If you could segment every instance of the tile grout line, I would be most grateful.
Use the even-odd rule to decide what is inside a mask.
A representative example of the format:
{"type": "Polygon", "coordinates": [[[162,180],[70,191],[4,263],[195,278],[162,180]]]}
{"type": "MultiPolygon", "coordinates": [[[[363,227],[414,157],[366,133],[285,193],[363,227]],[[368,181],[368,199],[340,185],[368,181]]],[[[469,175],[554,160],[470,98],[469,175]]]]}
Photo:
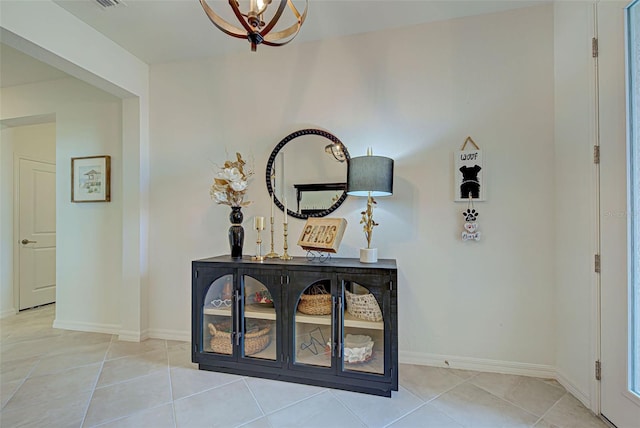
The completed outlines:
{"type": "MultiPolygon", "coordinates": [[[[34,364],[28,372],[22,379],[18,386],[7,400],[4,405],[0,408],[0,412],[6,408],[10,401],[11,401],[18,391],[24,384],[31,374],[42,360],[42,356],[38,355],[37,357],[38,359],[36,363],[34,363],[34,364]]],[[[10,333],[8,337],[10,337],[12,333],[10,333]]]]}
{"type": "MultiPolygon", "coordinates": [[[[91,427],[97,427],[105,425],[111,423],[115,421],[123,420],[131,416],[133,416],[155,408],[158,408],[168,404],[168,403],[162,403],[152,407],[135,411],[132,413],[114,418],[105,420],[91,427]]],[[[95,393],[95,389],[106,388],[112,386],[121,384],[133,380],[152,375],[162,370],[158,370],[147,374],[135,377],[111,384],[105,385],[97,388],[97,380],[91,398],[93,398],[93,393],[95,393]]],[[[167,365],[166,369],[169,377],[170,383],[169,387],[171,392],[170,367],[168,361],[168,352],[167,354],[167,365]]],[[[108,355],[108,349],[107,351],[103,364],[108,361],[114,361],[120,358],[107,360],[106,355],[108,355]]],[[[138,356],[143,354],[135,354],[131,356],[138,356]]],[[[171,396],[171,404],[173,405],[172,394],[171,396]]],[[[175,426],[175,417],[174,415],[174,428],[175,426]]],[[[165,349],[167,348],[165,344],[165,349]]],[[[102,367],[100,372],[102,371],[102,367]]],[[[86,412],[85,417],[86,419],[86,412]]],[[[83,423],[84,425],[84,418],[83,423]]],[[[166,345],[166,339],[165,342],[166,345]]],[[[99,375],[98,378],[99,381],[99,375]]]]}
{"type": "Polygon", "coordinates": [[[567,391],[564,392],[566,393],[562,395],[553,405],[549,407],[546,412],[545,411],[541,417],[540,415],[540,419],[535,423],[537,424],[542,420],[543,420],[546,415],[550,413],[553,408],[568,394],[571,394],[567,391]]]}
{"type": "Polygon", "coordinates": [[[171,363],[169,353],[169,347],[167,341],[168,340],[164,340],[166,356],[167,356],[167,364],[169,383],[169,397],[170,399],[173,418],[173,424],[174,428],[177,428],[177,417],[175,409],[175,402],[173,394],[173,383],[172,378],[171,363]]]}
{"type": "Polygon", "coordinates": [[[110,340],[109,345],[105,351],[98,373],[95,380],[87,403],[85,409],[80,426],[82,428],[85,424],[86,418],[88,414],[89,409],[94,396],[98,381],[99,381],[109,350],[112,346],[115,335],[111,335],[111,339],[110,340]]]}
{"type": "MultiPolygon", "coordinates": [[[[100,389],[117,385],[132,381],[137,379],[151,375],[162,370],[160,367],[156,370],[150,371],[150,372],[138,375],[125,379],[120,380],[97,387],[97,384],[95,389],[100,389]]],[[[136,359],[141,356],[146,354],[157,353],[158,349],[153,349],[148,351],[133,354],[115,358],[107,359],[105,355],[104,363],[116,361],[121,360],[127,358],[132,358],[136,359]]],[[[167,360],[168,358],[168,352],[167,354],[167,360]]],[[[160,340],[165,340],[163,339],[157,339],[160,340]]],[[[136,342],[141,343],[143,342],[136,342]]],[[[108,349],[107,354],[108,356],[108,349]]],[[[131,343],[137,343],[133,342],[131,343]]]]}
{"type": "Polygon", "coordinates": [[[5,408],[13,398],[19,390],[25,383],[31,374],[42,360],[43,359],[39,356],[37,361],[22,380],[20,383],[0,410],[0,412],[5,409],[5,408]]]}
{"type": "Polygon", "coordinates": [[[323,393],[328,391],[328,389],[324,389],[311,395],[300,399],[290,403],[280,408],[274,410],[270,412],[265,413],[265,416],[269,416],[274,414],[280,411],[288,408],[300,403],[309,399],[317,396],[323,393]]]}
{"type": "Polygon", "coordinates": [[[348,405],[341,400],[337,394],[337,391],[331,390],[333,389],[328,389],[329,394],[334,398],[350,413],[359,421],[366,427],[370,426],[358,416],[348,405]]]}
{"type": "Polygon", "coordinates": [[[387,428],[404,418],[424,407],[429,403],[425,402],[419,405],[419,406],[391,421],[385,425],[384,424],[384,428],[387,428]]]}
{"type": "Polygon", "coordinates": [[[250,386],[246,380],[246,377],[244,377],[241,379],[245,386],[246,386],[259,409],[262,414],[263,415],[259,416],[237,426],[237,427],[241,427],[251,423],[261,418],[266,416],[266,414],[264,410],[260,404],[250,386]]]}
{"type": "MultiPolygon", "coordinates": [[[[505,397],[498,397],[497,395],[493,394],[489,391],[486,392],[488,392],[509,404],[510,404],[526,413],[538,418],[539,416],[528,410],[518,404],[514,402],[513,402],[505,397]]],[[[521,384],[524,380],[524,378],[520,378],[514,387],[508,390],[507,392],[509,392],[514,389],[521,384]]],[[[537,424],[538,420],[536,420],[537,424]]],[[[480,388],[483,389],[484,391],[484,388],[480,388]]]]}
{"type": "Polygon", "coordinates": [[[478,373],[466,379],[460,378],[459,376],[455,375],[457,377],[462,380],[461,381],[452,386],[440,393],[434,396],[428,400],[425,400],[425,403],[430,403],[432,402],[443,395],[451,391],[461,385],[465,383],[466,383],[480,374],[478,373]]]}
{"type": "MultiPolygon", "coordinates": [[[[437,395],[428,400],[425,404],[428,404],[433,402],[440,397],[458,387],[466,383],[471,383],[470,381],[475,378],[479,376],[480,372],[475,372],[477,373],[466,379],[463,379],[453,373],[451,373],[462,380],[458,383],[437,395]]],[[[436,407],[436,409],[455,422],[463,427],[466,427],[465,423],[459,420],[443,409],[436,407]]]]}
{"type": "Polygon", "coordinates": [[[399,390],[401,387],[402,388],[408,393],[413,396],[417,399],[422,402],[420,405],[413,409],[396,418],[384,426],[388,427],[393,424],[409,415],[413,413],[419,409],[427,405],[427,401],[424,400],[419,396],[408,389],[399,385],[399,390]]]}
{"type": "Polygon", "coordinates": [[[169,403],[162,403],[151,407],[135,411],[127,415],[120,416],[112,419],[105,420],[97,424],[86,428],[97,428],[108,424],[112,424],[114,422],[121,421],[128,418],[145,412],[151,410],[159,408],[168,404],[169,403]]]}
{"type": "Polygon", "coordinates": [[[190,394],[183,397],[181,397],[172,401],[180,401],[197,395],[223,387],[243,380],[244,378],[243,376],[242,378],[233,380],[228,382],[213,386],[213,387],[209,388],[196,392],[190,394]]]}
{"type": "MultiPolygon", "coordinates": [[[[540,418],[535,422],[538,423],[542,419],[544,415],[546,415],[551,408],[555,406],[560,399],[567,393],[566,389],[564,393],[558,400],[554,401],[552,405],[544,412],[542,416],[538,416],[531,411],[526,409],[520,405],[510,400],[505,397],[501,397],[482,387],[474,384],[473,385],[479,388],[497,398],[515,407],[520,410],[537,418],[540,418]]],[[[518,380],[515,386],[508,391],[508,392],[514,389],[524,381],[524,378],[518,380]]]]}

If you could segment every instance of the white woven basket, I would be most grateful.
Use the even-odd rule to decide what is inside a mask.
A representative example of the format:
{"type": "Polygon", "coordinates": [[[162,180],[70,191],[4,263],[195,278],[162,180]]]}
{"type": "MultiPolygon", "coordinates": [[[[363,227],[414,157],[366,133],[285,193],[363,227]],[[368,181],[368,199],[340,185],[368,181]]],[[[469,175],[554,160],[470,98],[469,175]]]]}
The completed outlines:
{"type": "Polygon", "coordinates": [[[382,313],[374,295],[370,293],[364,294],[355,294],[345,290],[345,297],[347,305],[347,312],[355,317],[357,317],[369,321],[377,322],[382,320],[382,313]]]}

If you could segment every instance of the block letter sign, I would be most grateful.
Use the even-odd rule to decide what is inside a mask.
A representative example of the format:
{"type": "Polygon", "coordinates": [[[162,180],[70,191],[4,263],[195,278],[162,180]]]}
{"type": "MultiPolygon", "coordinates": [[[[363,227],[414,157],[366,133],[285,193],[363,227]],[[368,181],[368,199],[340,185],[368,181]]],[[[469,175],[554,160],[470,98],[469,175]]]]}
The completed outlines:
{"type": "Polygon", "coordinates": [[[337,253],[341,241],[347,224],[346,219],[340,218],[308,218],[306,223],[302,231],[298,244],[300,246],[307,251],[312,250],[324,252],[337,253]]]}

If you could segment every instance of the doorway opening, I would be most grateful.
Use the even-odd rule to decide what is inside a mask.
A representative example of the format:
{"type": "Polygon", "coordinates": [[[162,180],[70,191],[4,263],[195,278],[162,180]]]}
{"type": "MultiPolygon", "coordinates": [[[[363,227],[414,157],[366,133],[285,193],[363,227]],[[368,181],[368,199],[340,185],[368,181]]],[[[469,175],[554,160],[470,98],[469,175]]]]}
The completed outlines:
{"type": "Polygon", "coordinates": [[[2,211],[0,228],[2,237],[2,253],[7,255],[3,261],[3,286],[2,294],[9,302],[13,301],[13,308],[3,307],[3,312],[14,312],[53,303],[56,299],[56,174],[55,170],[56,154],[56,126],[54,114],[45,116],[29,117],[2,121],[2,153],[0,157],[2,164],[2,199],[0,204],[2,211]]]}

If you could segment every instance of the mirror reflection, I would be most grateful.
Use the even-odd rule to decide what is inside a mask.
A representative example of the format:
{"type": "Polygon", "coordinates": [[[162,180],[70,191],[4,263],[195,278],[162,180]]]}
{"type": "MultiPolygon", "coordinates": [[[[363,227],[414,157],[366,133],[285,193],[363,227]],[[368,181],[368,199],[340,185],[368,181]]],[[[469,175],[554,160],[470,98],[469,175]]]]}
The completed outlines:
{"type": "Polygon", "coordinates": [[[268,161],[266,173],[267,186],[276,206],[283,210],[286,201],[288,215],[303,219],[310,217],[323,217],[337,209],[346,199],[346,190],[347,170],[350,157],[346,148],[339,139],[329,132],[316,129],[303,129],[292,133],[279,142],[273,151],[268,161]]]}

